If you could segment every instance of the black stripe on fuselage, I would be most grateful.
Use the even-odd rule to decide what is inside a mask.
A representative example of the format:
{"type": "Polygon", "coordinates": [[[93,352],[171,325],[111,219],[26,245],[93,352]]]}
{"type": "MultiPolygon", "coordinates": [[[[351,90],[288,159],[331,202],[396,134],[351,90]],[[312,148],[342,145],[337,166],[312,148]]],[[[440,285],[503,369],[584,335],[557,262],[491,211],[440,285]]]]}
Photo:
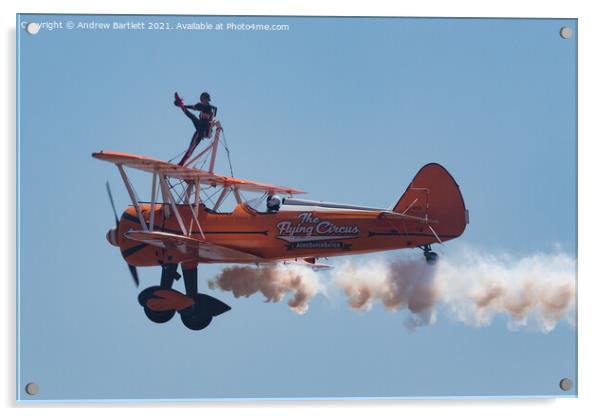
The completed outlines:
{"type": "Polygon", "coordinates": [[[125,259],[126,258],[147,247],[147,244],[145,243],[141,243],[141,244],[134,246],[133,246],[128,249],[122,251],[122,255],[125,259]]]}
{"type": "Polygon", "coordinates": [[[123,213],[121,219],[123,219],[136,223],[140,224],[140,222],[138,218],[127,213],[123,213]]]}

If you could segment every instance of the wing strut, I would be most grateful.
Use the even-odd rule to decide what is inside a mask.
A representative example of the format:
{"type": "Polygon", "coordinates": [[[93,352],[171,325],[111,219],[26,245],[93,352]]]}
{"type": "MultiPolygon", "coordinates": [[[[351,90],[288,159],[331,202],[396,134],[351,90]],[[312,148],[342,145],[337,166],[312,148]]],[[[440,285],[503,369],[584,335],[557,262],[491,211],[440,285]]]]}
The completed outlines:
{"type": "Polygon", "coordinates": [[[143,217],[141,209],[138,203],[138,199],[134,190],[126,174],[122,165],[120,164],[116,164],[122,178],[136,212],[141,225],[142,229],[146,231],[148,230],[146,222],[143,217]]]}
{"type": "Polygon", "coordinates": [[[199,213],[200,203],[200,196],[201,192],[200,183],[200,178],[196,178],[195,181],[195,203],[194,212],[197,217],[199,213]]]}
{"type": "Polygon", "coordinates": [[[214,211],[217,211],[226,197],[229,193],[230,191],[230,187],[226,186],[224,186],[222,191],[215,204],[213,208],[214,211]]]}
{"type": "Polygon", "coordinates": [[[183,235],[187,235],[187,231],[180,214],[176,206],[172,195],[166,182],[164,175],[160,175],[159,178],[164,200],[170,205],[175,215],[183,235]]]}
{"type": "MultiPolygon", "coordinates": [[[[188,204],[191,210],[193,219],[197,226],[200,232],[203,239],[205,239],[205,236],[201,226],[198,220],[198,215],[199,214],[195,213],[195,210],[191,204],[188,204]]],[[[190,234],[192,233],[192,221],[191,219],[190,234]]]]}
{"type": "Polygon", "coordinates": [[[155,208],[156,202],[157,192],[157,179],[158,173],[156,169],[155,169],[153,173],[152,182],[151,198],[150,219],[150,226],[149,224],[150,231],[153,231],[154,227],[155,208]]]}
{"type": "Polygon", "coordinates": [[[242,202],[242,200],[240,192],[238,188],[237,187],[233,187],[233,191],[234,191],[235,198],[238,204],[241,204],[242,202]]]}

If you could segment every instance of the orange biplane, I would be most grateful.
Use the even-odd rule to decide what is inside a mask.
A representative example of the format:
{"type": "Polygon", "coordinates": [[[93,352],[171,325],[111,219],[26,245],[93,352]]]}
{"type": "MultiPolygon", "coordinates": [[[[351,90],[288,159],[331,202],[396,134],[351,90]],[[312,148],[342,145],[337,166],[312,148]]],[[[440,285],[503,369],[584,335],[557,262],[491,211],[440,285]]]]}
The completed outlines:
{"type": "Polygon", "coordinates": [[[148,318],[155,323],[168,322],[178,311],[185,326],[194,330],[204,329],[214,317],[231,309],[226,304],[208,295],[198,293],[197,270],[198,263],[232,263],[255,264],[261,267],[282,263],[295,263],[318,269],[330,267],[317,262],[319,258],[406,248],[422,248],[427,262],[436,262],[437,256],[430,246],[461,236],[468,222],[468,214],[458,185],[445,168],[433,162],[421,168],[392,210],[294,198],[302,191],[288,187],[272,185],[215,174],[214,167],[222,129],[218,120],[213,120],[213,133],[208,146],[184,166],[131,154],[107,151],[94,152],[93,157],[116,165],[132,203],[118,219],[110,190],[109,195],[116,219],[116,227],[108,231],[107,240],[119,249],[138,285],[137,266],[162,266],[160,285],[150,287],[141,292],[138,299],[148,318]],[[125,167],[148,172],[152,177],[150,202],[140,202],[126,172],[125,167]],[[260,193],[259,202],[266,202],[266,210],[244,200],[244,192],[260,193]],[[185,295],[171,288],[179,277],[178,264],[184,277],[185,295]],[[230,212],[221,212],[224,201],[234,196],[235,208],[230,212]],[[193,167],[203,155],[209,160],[208,170],[193,167]]]}

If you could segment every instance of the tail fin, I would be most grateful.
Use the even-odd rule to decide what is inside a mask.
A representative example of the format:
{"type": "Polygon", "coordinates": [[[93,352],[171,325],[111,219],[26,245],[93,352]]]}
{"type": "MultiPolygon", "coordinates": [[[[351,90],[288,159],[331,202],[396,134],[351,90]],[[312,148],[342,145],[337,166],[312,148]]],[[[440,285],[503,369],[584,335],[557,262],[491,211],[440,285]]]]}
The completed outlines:
{"type": "Polygon", "coordinates": [[[428,219],[438,234],[444,239],[456,237],[462,234],[468,222],[468,211],[465,207],[462,195],[458,185],[454,179],[444,167],[436,163],[430,163],[420,169],[393,209],[396,212],[428,219]]]}

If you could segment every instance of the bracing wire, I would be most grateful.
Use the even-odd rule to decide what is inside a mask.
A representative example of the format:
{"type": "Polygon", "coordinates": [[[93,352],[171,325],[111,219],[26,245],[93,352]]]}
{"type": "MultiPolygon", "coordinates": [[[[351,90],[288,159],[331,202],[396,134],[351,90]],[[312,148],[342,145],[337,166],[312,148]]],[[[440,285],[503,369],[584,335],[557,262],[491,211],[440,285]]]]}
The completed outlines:
{"type": "Polygon", "coordinates": [[[210,194],[206,191],[210,188],[208,187],[204,189],[202,189],[202,192],[205,197],[205,200],[209,201],[212,205],[215,205],[213,198],[218,192],[221,192],[221,189],[218,189],[213,192],[213,193],[210,194]]]}
{"type": "Polygon", "coordinates": [[[185,150],[181,152],[176,155],[172,158],[167,161],[170,163],[176,159],[180,157],[184,154],[186,150],[185,150]]]}
{"type": "Polygon", "coordinates": [[[227,142],[224,130],[222,127],[221,132],[222,130],[223,141],[223,145],[226,151],[227,156],[228,160],[231,177],[234,177],[233,172],[232,164],[231,162],[230,151],[227,142]]]}

